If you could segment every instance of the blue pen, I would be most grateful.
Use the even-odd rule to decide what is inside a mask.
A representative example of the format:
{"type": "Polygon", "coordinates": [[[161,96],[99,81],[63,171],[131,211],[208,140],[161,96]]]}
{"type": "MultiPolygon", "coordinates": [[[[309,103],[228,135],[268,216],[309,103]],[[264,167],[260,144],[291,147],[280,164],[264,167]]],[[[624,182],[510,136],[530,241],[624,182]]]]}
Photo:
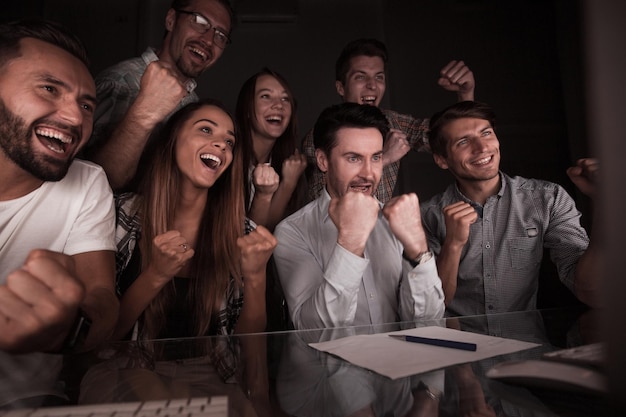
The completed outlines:
{"type": "Polygon", "coordinates": [[[431,338],[407,335],[388,335],[392,338],[414,343],[419,343],[431,345],[436,346],[445,347],[469,351],[477,351],[477,345],[473,343],[462,342],[431,338]]]}

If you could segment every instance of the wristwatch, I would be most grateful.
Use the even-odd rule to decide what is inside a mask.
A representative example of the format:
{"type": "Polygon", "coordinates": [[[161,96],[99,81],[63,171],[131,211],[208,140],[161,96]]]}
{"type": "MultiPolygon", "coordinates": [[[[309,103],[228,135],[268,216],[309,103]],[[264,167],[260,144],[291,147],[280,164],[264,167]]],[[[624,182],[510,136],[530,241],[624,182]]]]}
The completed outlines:
{"type": "Polygon", "coordinates": [[[408,261],[410,265],[414,268],[419,265],[429,260],[433,257],[433,254],[431,250],[427,250],[427,251],[420,253],[416,258],[412,259],[408,257],[407,256],[405,252],[403,252],[403,258],[408,261]]]}
{"type": "Polygon", "coordinates": [[[61,353],[67,354],[76,352],[78,350],[84,345],[92,323],[91,319],[81,310],[79,309],[77,317],[68,334],[61,349],[61,353]]]}

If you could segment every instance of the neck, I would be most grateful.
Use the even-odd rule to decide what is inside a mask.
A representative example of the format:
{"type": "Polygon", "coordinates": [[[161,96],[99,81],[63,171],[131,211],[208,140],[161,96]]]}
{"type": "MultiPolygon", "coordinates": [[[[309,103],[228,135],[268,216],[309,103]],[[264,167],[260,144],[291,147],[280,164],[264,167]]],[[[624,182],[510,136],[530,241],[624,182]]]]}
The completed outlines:
{"type": "Polygon", "coordinates": [[[252,134],[252,138],[254,157],[257,164],[261,163],[265,163],[269,162],[272,150],[276,141],[275,137],[270,139],[266,137],[253,132],[252,134]]]}
{"type": "Polygon", "coordinates": [[[484,205],[487,199],[492,196],[497,194],[500,189],[501,180],[500,179],[500,175],[488,180],[476,181],[457,179],[457,183],[460,190],[466,197],[475,202],[484,205]]]}
{"type": "Polygon", "coordinates": [[[0,155],[0,178],[7,179],[0,182],[0,201],[9,201],[24,196],[40,187],[43,183],[43,181],[33,176],[33,175],[19,167],[2,152],[0,155]]]}

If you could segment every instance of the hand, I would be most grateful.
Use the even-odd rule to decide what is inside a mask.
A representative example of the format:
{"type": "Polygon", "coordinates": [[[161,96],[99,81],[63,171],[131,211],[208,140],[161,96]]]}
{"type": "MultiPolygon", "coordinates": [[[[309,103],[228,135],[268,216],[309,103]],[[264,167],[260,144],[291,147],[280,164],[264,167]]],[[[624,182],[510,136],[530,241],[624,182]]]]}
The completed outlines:
{"type": "Polygon", "coordinates": [[[598,178],[599,164],[599,160],[592,158],[584,158],[577,161],[575,166],[568,168],[566,172],[571,180],[582,193],[590,197],[594,197],[596,190],[596,183],[598,178]]]}
{"type": "Polygon", "coordinates": [[[59,350],[76,316],[78,307],[84,296],[84,287],[76,275],[73,258],[60,253],[44,250],[33,250],[29,254],[23,266],[7,276],[5,285],[0,286],[0,350],[16,352],[59,350]]]}
{"type": "Polygon", "coordinates": [[[283,181],[290,182],[288,183],[296,184],[299,178],[305,170],[307,165],[307,161],[306,156],[302,154],[296,149],[293,155],[283,161],[282,170],[283,181]]]}
{"type": "Polygon", "coordinates": [[[163,120],[171,113],[188,93],[185,86],[185,80],[179,79],[177,74],[170,64],[162,61],[153,61],[147,66],[146,70],[142,76],[140,84],[140,91],[134,104],[140,109],[140,113],[152,124],[160,123],[163,120]]]}
{"type": "Polygon", "coordinates": [[[416,257],[421,253],[426,252],[428,248],[427,240],[422,226],[418,196],[414,193],[397,196],[391,199],[386,203],[383,209],[383,214],[388,221],[392,232],[402,244],[406,255],[412,258],[416,257]]]}
{"type": "Polygon", "coordinates": [[[379,209],[379,203],[371,196],[358,192],[348,192],[340,197],[331,199],[328,210],[330,218],[338,229],[338,238],[337,243],[347,250],[359,256],[363,255],[366,242],[377,221],[379,209]]]}
{"type": "Polygon", "coordinates": [[[151,273],[161,279],[156,284],[163,284],[169,281],[180,272],[180,271],[193,256],[195,252],[189,246],[186,239],[177,231],[168,231],[153,238],[152,253],[152,261],[148,268],[151,273]]]}
{"type": "Polygon", "coordinates": [[[473,73],[462,61],[451,60],[446,66],[441,69],[438,84],[446,90],[449,91],[457,92],[458,100],[461,101],[468,100],[473,101],[474,99],[475,81],[473,73]]]}
{"type": "Polygon", "coordinates": [[[478,215],[475,209],[469,204],[460,200],[443,208],[446,230],[446,240],[455,245],[463,247],[469,239],[470,225],[476,222],[478,215]]]}
{"type": "Polygon", "coordinates": [[[255,168],[253,172],[253,182],[255,189],[255,194],[262,194],[271,195],[278,189],[279,183],[279,176],[271,165],[268,163],[266,164],[258,164],[255,168]]]}
{"type": "Polygon", "coordinates": [[[410,146],[405,133],[397,129],[390,129],[384,146],[383,159],[384,166],[396,162],[406,155],[410,149],[410,146]]]}
{"type": "Polygon", "coordinates": [[[254,284],[256,279],[260,277],[265,277],[266,265],[273,251],[277,244],[277,240],[265,227],[258,225],[256,229],[248,234],[238,238],[237,245],[241,254],[241,271],[242,275],[246,281],[246,285],[254,284]]]}

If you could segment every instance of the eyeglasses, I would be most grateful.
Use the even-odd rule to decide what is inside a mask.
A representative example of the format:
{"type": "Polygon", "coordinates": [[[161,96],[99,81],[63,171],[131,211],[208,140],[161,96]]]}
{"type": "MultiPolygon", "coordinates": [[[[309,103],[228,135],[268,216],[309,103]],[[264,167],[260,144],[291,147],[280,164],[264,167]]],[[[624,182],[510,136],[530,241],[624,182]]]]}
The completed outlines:
{"type": "Polygon", "coordinates": [[[231,40],[227,34],[212,25],[207,18],[200,14],[196,12],[189,11],[183,10],[174,10],[178,13],[190,15],[189,23],[192,28],[199,33],[203,34],[213,28],[214,33],[213,37],[213,41],[217,46],[221,48],[225,48],[227,44],[231,43],[231,40]]]}

